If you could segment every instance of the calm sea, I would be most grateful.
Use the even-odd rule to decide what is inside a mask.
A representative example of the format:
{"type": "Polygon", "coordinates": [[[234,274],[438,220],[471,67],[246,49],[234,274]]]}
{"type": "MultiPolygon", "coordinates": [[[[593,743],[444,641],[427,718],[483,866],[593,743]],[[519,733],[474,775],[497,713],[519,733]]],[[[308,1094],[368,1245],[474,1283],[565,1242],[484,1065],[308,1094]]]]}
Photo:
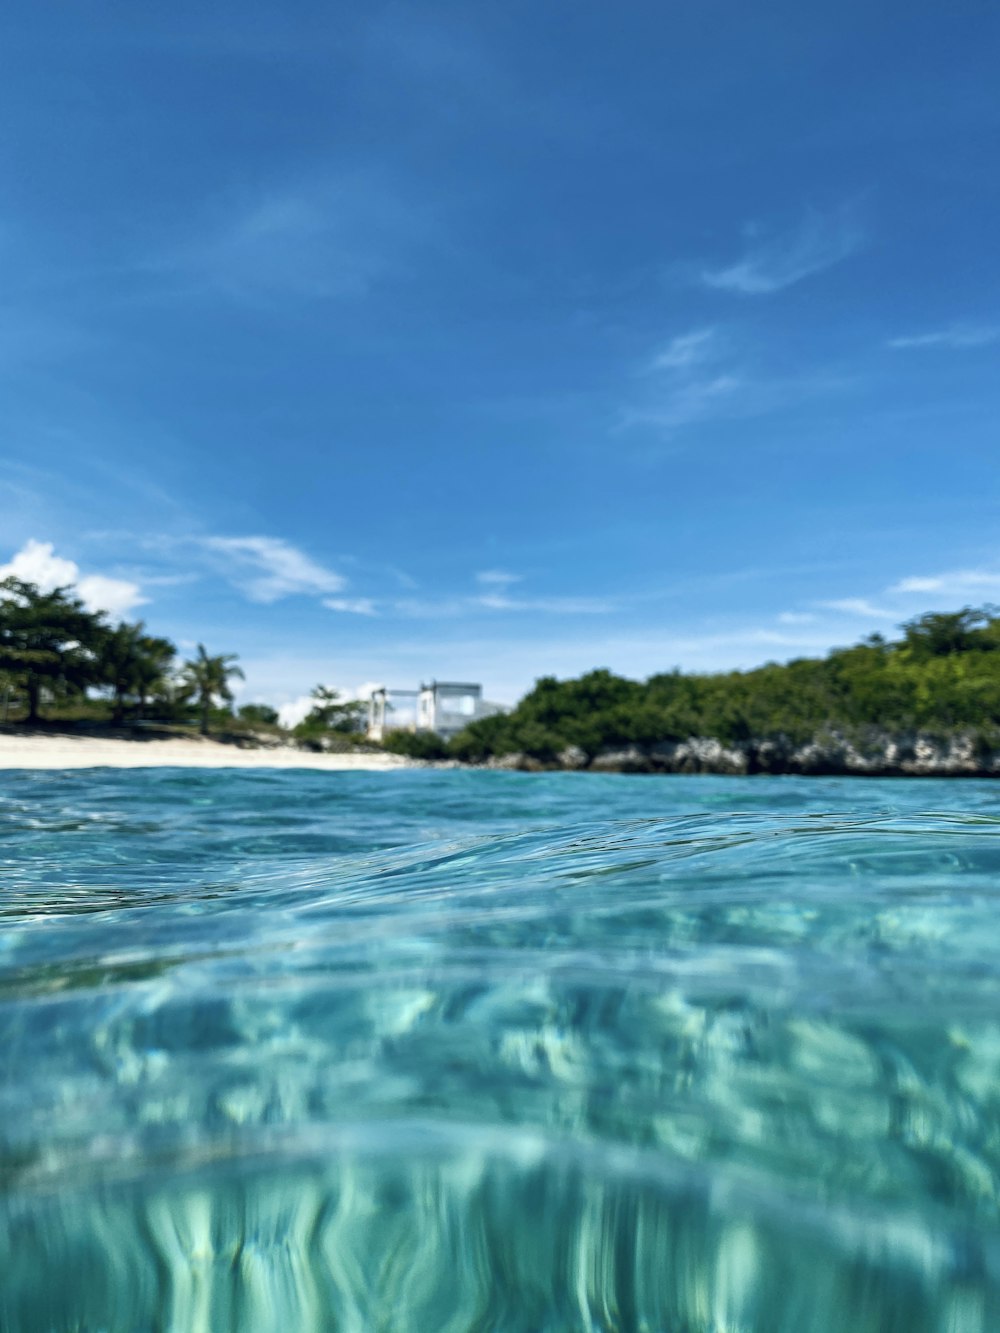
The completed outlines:
{"type": "Polygon", "coordinates": [[[0,1322],[3,1333],[260,1333],[610,1330],[649,1333],[992,1333],[1000,1324],[1000,786],[984,783],[408,771],[384,773],[158,771],[0,775],[0,1322]]]}

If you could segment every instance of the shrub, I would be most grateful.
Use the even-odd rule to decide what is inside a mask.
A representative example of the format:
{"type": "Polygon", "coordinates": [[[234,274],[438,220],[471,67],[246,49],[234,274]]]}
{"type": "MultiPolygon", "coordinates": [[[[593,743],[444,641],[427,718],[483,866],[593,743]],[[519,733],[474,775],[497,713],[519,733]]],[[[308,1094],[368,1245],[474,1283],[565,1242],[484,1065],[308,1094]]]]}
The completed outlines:
{"type": "Polygon", "coordinates": [[[414,732],[403,730],[391,730],[384,736],[382,744],[384,749],[407,757],[424,760],[440,760],[448,757],[448,747],[441,737],[432,732],[414,732]]]}

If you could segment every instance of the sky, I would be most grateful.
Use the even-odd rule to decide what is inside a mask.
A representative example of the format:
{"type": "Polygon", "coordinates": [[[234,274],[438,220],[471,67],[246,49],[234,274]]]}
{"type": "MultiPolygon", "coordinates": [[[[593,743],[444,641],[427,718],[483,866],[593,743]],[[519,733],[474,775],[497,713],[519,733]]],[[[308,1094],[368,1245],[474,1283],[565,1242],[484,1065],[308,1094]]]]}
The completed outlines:
{"type": "Polygon", "coordinates": [[[405,688],[427,678],[481,680],[486,696],[511,703],[541,675],[570,676],[600,665],[638,678],[677,666],[708,671],[817,654],[929,611],[1000,601],[1000,80],[1000,8],[986,0],[746,4],[744,0],[634,0],[621,6],[529,0],[410,4],[174,0],[170,7],[78,0],[69,5],[7,0],[0,66],[0,573],[75,585],[89,605],[144,622],[182,648],[239,653],[247,678],[241,697],[289,705],[321,681],[350,692],[369,681],[405,688]]]}

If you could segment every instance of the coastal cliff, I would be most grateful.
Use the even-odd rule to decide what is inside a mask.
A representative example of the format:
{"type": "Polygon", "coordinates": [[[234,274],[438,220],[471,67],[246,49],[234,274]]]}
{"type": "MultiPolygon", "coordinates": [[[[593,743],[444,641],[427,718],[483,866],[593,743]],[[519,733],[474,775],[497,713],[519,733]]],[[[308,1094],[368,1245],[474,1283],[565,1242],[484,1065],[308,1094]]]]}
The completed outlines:
{"type": "Polygon", "coordinates": [[[604,748],[591,757],[578,746],[568,746],[552,759],[543,760],[521,751],[489,758],[483,766],[488,768],[523,771],[571,770],[609,773],[714,774],[794,774],[814,776],[869,776],[1000,777],[1000,744],[993,748],[971,733],[943,737],[921,732],[901,734],[872,729],[857,737],[829,731],[798,745],[783,737],[753,741],[724,743],[713,736],[604,748]]]}

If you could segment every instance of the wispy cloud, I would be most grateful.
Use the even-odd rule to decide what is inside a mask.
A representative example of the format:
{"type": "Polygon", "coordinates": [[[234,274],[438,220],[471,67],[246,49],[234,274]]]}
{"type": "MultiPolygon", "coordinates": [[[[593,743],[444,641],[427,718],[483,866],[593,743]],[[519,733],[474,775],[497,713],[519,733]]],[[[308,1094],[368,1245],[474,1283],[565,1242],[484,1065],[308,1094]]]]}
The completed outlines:
{"type": "Polygon", "coordinates": [[[622,426],[653,426],[668,430],[719,415],[731,415],[739,411],[740,393],[747,388],[747,381],[739,375],[725,373],[706,377],[700,377],[670,384],[652,401],[642,406],[626,408],[622,414],[621,421],[622,426]]]}
{"type": "Polygon", "coordinates": [[[405,267],[407,253],[432,233],[428,209],[412,199],[402,199],[395,188],[377,177],[360,173],[281,186],[255,197],[216,207],[216,217],[202,224],[202,233],[177,249],[144,266],[149,272],[249,303],[267,302],[281,298],[324,300],[355,298],[366,295],[376,283],[405,267]]]}
{"type": "Polygon", "coordinates": [[[272,603],[286,596],[298,594],[315,595],[340,593],[347,584],[342,575],[321,565],[292,545],[280,539],[266,536],[220,537],[200,538],[200,544],[205,550],[222,558],[223,573],[253,601],[261,603],[272,603]]]}
{"type": "Polygon", "coordinates": [[[783,612],[777,618],[782,625],[826,624],[834,632],[836,625],[842,624],[841,617],[889,622],[899,625],[914,615],[928,609],[928,602],[932,598],[931,609],[941,609],[964,603],[981,601],[1000,594],[1000,570],[987,568],[957,570],[931,575],[907,576],[885,587],[873,597],[855,595],[812,602],[817,612],[783,612]],[[835,612],[836,621],[825,613],[835,612]]]}
{"type": "Polygon", "coordinates": [[[639,368],[638,373],[644,381],[641,393],[642,401],[629,405],[620,413],[620,426],[648,426],[668,430],[711,417],[730,413],[746,385],[745,376],[716,364],[723,358],[724,346],[714,328],[699,328],[674,337],[639,368]]]}
{"type": "Polygon", "coordinates": [[[493,569],[476,573],[476,582],[488,587],[499,588],[505,588],[522,580],[521,575],[498,569],[493,569]]]}
{"type": "Polygon", "coordinates": [[[653,358],[650,368],[655,371],[686,369],[710,359],[717,351],[715,345],[717,341],[715,330],[711,328],[703,328],[675,337],[660,351],[653,358]]]}
{"type": "Polygon", "coordinates": [[[1000,571],[988,569],[964,569],[927,576],[911,576],[903,578],[889,589],[889,593],[906,594],[936,594],[960,598],[987,595],[992,592],[1000,593],[1000,571]]]}
{"type": "Polygon", "coordinates": [[[769,374],[759,366],[762,348],[738,344],[729,330],[706,326],[677,335],[634,369],[629,401],[618,410],[617,429],[650,428],[668,434],[683,427],[714,420],[750,419],[795,407],[808,398],[842,392],[853,384],[845,375],[806,369],[794,376],[769,374]]]}
{"type": "Polygon", "coordinates": [[[545,612],[553,614],[606,614],[616,609],[616,604],[612,599],[587,597],[532,597],[514,598],[494,592],[471,599],[473,605],[496,611],[512,611],[545,612]]]}
{"type": "Polygon", "coordinates": [[[896,350],[915,350],[933,348],[942,348],[950,350],[959,350],[986,346],[1000,340],[1000,326],[956,326],[945,329],[916,335],[899,336],[888,340],[886,346],[896,350]]]}
{"type": "Polygon", "coordinates": [[[338,612],[368,616],[377,616],[379,612],[373,599],[367,598],[325,598],[322,603],[326,608],[338,612]]]}
{"type": "Polygon", "coordinates": [[[824,601],[818,604],[824,607],[842,613],[867,618],[885,620],[894,620],[900,615],[898,611],[876,605],[866,598],[858,597],[849,597],[824,601]]]}
{"type": "Polygon", "coordinates": [[[31,539],[5,564],[0,567],[0,579],[11,576],[36,585],[44,591],[50,591],[57,587],[73,587],[87,608],[94,612],[104,612],[114,619],[120,618],[148,601],[137,582],[98,574],[82,574],[75,561],[55,554],[53,543],[31,539]]]}
{"type": "Polygon", "coordinates": [[[617,609],[618,603],[611,599],[588,597],[511,597],[502,593],[484,593],[479,595],[420,599],[403,599],[393,604],[393,610],[406,618],[420,620],[448,619],[467,616],[476,612],[541,613],[555,615],[598,615],[610,613],[617,609]]]}
{"type": "Polygon", "coordinates": [[[846,207],[831,215],[809,213],[799,227],[770,236],[755,235],[743,256],[734,263],[723,267],[704,269],[700,275],[703,283],[710,287],[745,295],[767,295],[781,290],[848,258],[862,246],[864,235],[852,208],[846,207]]]}
{"type": "Polygon", "coordinates": [[[595,615],[608,614],[619,608],[620,602],[612,598],[588,596],[511,595],[509,588],[523,581],[523,576],[501,569],[481,571],[474,578],[480,589],[474,593],[456,594],[433,598],[404,598],[391,603],[391,610],[410,619],[438,619],[455,618],[482,613],[525,613],[561,615],[595,615]]]}

